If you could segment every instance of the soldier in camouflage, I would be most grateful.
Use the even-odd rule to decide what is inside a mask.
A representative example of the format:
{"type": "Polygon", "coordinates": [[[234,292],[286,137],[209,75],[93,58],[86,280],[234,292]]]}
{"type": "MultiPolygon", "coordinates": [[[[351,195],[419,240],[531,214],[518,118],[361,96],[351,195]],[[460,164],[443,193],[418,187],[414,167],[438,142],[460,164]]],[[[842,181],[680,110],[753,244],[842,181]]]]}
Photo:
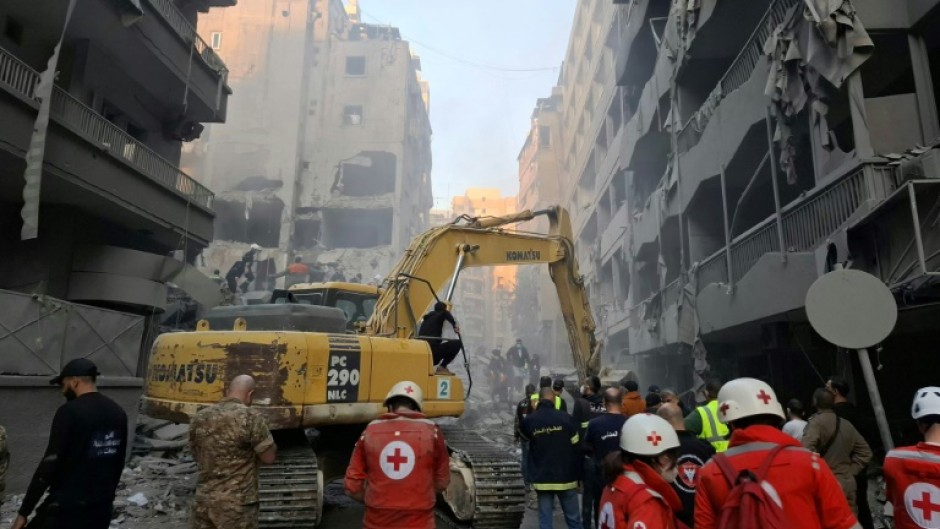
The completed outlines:
{"type": "Polygon", "coordinates": [[[10,456],[7,445],[7,439],[6,432],[3,426],[0,426],[0,503],[2,503],[5,495],[5,479],[8,468],[10,456]]]}
{"type": "Polygon", "coordinates": [[[249,375],[241,375],[232,380],[225,398],[215,405],[198,412],[191,420],[190,441],[192,452],[198,466],[198,482],[192,514],[192,529],[257,529],[259,518],[258,478],[260,464],[271,464],[275,461],[276,446],[264,419],[258,411],[250,408],[255,382],[249,375]]]}

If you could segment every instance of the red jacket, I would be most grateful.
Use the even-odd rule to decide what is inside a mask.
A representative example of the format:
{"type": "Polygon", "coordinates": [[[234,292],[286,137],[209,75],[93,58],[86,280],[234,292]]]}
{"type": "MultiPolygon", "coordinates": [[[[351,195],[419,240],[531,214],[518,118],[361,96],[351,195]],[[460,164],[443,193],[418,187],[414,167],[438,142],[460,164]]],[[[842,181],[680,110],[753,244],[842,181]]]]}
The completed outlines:
{"type": "Polygon", "coordinates": [[[387,413],[369,424],[356,444],[345,477],[345,490],[354,497],[364,496],[366,511],[363,525],[364,529],[435,529],[433,513],[437,493],[446,489],[450,479],[448,454],[443,437],[438,427],[420,412],[387,413]]]}
{"type": "MultiPolygon", "coordinates": [[[[726,454],[735,470],[749,469],[756,472],[770,449],[777,445],[784,445],[788,447],[776,456],[765,480],[776,489],[791,523],[801,529],[861,529],[835,477],[823,459],[803,448],[798,441],[777,429],[769,426],[757,425],[745,429],[733,431],[726,454]]],[[[729,494],[729,484],[713,459],[698,471],[697,488],[694,517],[696,529],[716,529],[722,508],[729,494]]]]}
{"type": "Polygon", "coordinates": [[[889,452],[884,461],[883,471],[886,483],[886,498],[894,505],[894,520],[896,529],[916,529],[936,527],[940,526],[940,446],[923,443],[914,446],[898,448],[889,452]]]}
{"type": "Polygon", "coordinates": [[[624,466],[624,472],[610,485],[605,487],[601,499],[599,514],[599,527],[612,529],[616,528],[675,529],[679,527],[675,514],[682,509],[682,504],[676,492],[651,468],[643,462],[636,461],[624,466]]]}

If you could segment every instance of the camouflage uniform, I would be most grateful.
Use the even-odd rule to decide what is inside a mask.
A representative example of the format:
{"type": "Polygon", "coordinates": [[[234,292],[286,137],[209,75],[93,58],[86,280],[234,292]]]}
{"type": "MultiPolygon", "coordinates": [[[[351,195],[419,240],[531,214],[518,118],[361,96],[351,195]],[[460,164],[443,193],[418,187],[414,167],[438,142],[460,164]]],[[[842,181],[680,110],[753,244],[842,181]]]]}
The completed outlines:
{"type": "Polygon", "coordinates": [[[216,405],[199,411],[191,420],[190,439],[191,448],[199,469],[199,477],[192,515],[192,529],[255,529],[258,525],[258,481],[259,455],[274,445],[274,440],[261,414],[243,404],[236,398],[225,398],[216,405]]]}
{"type": "Polygon", "coordinates": [[[6,431],[3,426],[0,426],[0,503],[3,502],[5,489],[5,479],[8,468],[10,456],[8,451],[6,431]]]}

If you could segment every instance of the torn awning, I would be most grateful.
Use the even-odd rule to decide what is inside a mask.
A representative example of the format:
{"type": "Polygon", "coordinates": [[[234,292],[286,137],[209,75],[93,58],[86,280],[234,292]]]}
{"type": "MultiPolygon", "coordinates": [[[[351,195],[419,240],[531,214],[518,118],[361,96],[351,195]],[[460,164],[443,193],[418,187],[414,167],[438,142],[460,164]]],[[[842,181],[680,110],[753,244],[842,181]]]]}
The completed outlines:
{"type": "Polygon", "coordinates": [[[777,140],[781,142],[780,164],[791,184],[797,180],[794,164],[795,148],[788,122],[805,108],[808,103],[812,102],[825,130],[826,101],[828,94],[827,84],[837,89],[873,54],[874,44],[858,17],[851,0],[804,0],[790,11],[765,44],[764,51],[772,62],[765,92],[773,101],[778,118],[777,140]]]}

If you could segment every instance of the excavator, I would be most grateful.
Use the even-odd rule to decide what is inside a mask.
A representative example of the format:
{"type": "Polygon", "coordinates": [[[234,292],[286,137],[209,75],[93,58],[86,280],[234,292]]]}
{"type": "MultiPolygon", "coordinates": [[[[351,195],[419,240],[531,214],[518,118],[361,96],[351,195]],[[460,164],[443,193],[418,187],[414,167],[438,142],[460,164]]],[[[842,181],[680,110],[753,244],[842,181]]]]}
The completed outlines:
{"type": "MultiPolygon", "coordinates": [[[[557,206],[542,211],[526,211],[502,217],[463,217],[417,236],[380,288],[338,283],[296,285],[272,297],[272,304],[212,309],[193,332],[162,334],[152,348],[141,411],[148,416],[184,423],[199,410],[222,399],[227,381],[240,374],[251,374],[257,382],[252,405],[263,413],[279,445],[278,462],[262,468],[260,481],[261,527],[315,528],[322,518],[324,483],[344,475],[353,446],[366,425],[384,411],[382,401],[392,385],[404,379],[419,383],[425,396],[423,411],[429,418],[439,419],[451,457],[451,485],[442,495],[448,518],[454,526],[481,528],[519,528],[524,512],[525,492],[518,460],[476,432],[459,427],[452,418],[463,415],[467,394],[461,377],[436,374],[429,345],[417,334],[421,315],[436,301],[452,302],[461,271],[471,267],[547,264],[558,295],[575,366],[581,378],[599,372],[599,348],[594,335],[595,326],[575,257],[569,215],[564,208],[557,206]],[[512,225],[545,216],[549,221],[549,233],[541,234],[511,229],[512,225]]],[[[464,351],[469,386],[470,368],[464,351]]]]}

